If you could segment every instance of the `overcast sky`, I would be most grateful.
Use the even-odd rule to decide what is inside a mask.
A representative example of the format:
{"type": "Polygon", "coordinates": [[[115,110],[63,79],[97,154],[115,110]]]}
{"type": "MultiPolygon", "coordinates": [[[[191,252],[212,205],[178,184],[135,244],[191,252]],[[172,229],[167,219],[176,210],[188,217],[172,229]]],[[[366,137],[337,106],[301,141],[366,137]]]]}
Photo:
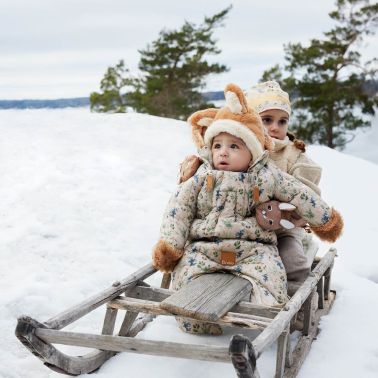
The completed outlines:
{"type": "MultiPolygon", "coordinates": [[[[233,82],[245,88],[258,81],[263,71],[275,64],[283,62],[283,45],[292,42],[308,43],[309,39],[321,37],[323,32],[334,26],[327,13],[334,9],[334,0],[305,1],[301,0],[219,0],[215,1],[193,0],[161,0],[157,1],[133,0],[0,0],[0,99],[51,98],[84,97],[89,96],[90,92],[99,90],[99,84],[107,67],[123,59],[132,72],[136,74],[139,57],[138,49],[144,49],[147,44],[156,39],[160,29],[178,29],[185,20],[197,23],[202,22],[205,15],[210,16],[232,4],[233,8],[226,19],[224,27],[216,30],[214,35],[222,52],[214,58],[229,67],[230,71],[224,74],[209,77],[207,90],[221,90],[229,82],[233,82]]],[[[369,37],[362,46],[363,60],[371,58],[377,54],[378,37],[369,37]]]]}

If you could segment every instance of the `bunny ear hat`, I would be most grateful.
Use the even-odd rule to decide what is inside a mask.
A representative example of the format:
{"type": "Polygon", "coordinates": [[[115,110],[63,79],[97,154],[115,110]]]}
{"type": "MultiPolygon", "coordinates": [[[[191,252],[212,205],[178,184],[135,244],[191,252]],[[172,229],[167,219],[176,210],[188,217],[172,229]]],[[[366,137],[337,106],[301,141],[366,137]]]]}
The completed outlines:
{"type": "Polygon", "coordinates": [[[211,108],[198,111],[191,115],[187,120],[192,128],[192,135],[195,145],[200,149],[205,146],[211,148],[213,138],[219,134],[225,132],[242,139],[252,154],[253,162],[263,154],[264,150],[271,150],[273,147],[273,142],[267,133],[258,114],[248,106],[247,101],[243,92],[236,84],[228,84],[224,90],[226,102],[226,106],[220,109],[211,108]]]}

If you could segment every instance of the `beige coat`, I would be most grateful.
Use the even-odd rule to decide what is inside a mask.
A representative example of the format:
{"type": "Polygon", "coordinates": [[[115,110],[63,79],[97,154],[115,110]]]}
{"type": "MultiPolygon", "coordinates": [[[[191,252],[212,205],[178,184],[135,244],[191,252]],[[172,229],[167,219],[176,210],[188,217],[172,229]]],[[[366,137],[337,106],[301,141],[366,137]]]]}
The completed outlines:
{"type": "Polygon", "coordinates": [[[275,144],[274,149],[270,154],[270,158],[279,169],[295,177],[318,194],[320,194],[320,190],[318,186],[321,176],[322,169],[314,162],[300,149],[295,146],[295,144],[287,137],[283,140],[273,139],[275,144]]]}

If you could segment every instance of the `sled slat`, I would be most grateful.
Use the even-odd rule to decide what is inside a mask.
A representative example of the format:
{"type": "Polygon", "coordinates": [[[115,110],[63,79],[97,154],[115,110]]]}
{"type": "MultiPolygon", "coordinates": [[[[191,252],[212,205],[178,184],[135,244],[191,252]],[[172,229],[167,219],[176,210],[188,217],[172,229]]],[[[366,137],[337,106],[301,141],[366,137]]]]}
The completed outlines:
{"type": "Polygon", "coordinates": [[[192,281],[168,298],[161,302],[161,308],[185,317],[192,317],[199,320],[210,321],[216,321],[222,316],[244,297],[250,293],[252,289],[251,283],[247,280],[231,274],[215,273],[202,275],[192,281]]]}
{"type": "Polygon", "coordinates": [[[286,328],[290,322],[292,318],[297,312],[315,287],[317,287],[318,282],[328,268],[333,263],[336,253],[336,249],[331,248],[319,262],[309,276],[303,283],[301,287],[288,302],[285,307],[274,319],[271,323],[252,343],[257,356],[258,358],[263,351],[273,343],[286,328]]]}
{"type": "Polygon", "coordinates": [[[87,314],[107,302],[123,293],[128,287],[136,285],[138,281],[147,278],[157,270],[151,264],[147,264],[136,272],[127,277],[123,281],[114,283],[111,287],[92,297],[87,300],[76,305],[61,313],[45,322],[44,323],[47,328],[57,329],[61,329],[87,314]]]}
{"type": "MultiPolygon", "coordinates": [[[[159,288],[154,287],[136,286],[126,291],[127,297],[135,298],[157,302],[160,302],[176,292],[170,290],[159,288]]],[[[254,304],[250,302],[241,301],[231,308],[230,312],[238,313],[242,313],[265,317],[266,318],[274,318],[281,309],[280,307],[272,307],[254,304]]]]}
{"type": "Polygon", "coordinates": [[[205,345],[195,345],[161,341],[145,340],[126,337],[102,335],[98,335],[60,331],[47,329],[38,328],[36,331],[36,336],[48,343],[56,344],[71,345],[112,351],[116,352],[125,351],[135,353],[140,353],[159,356],[167,356],[208,361],[225,362],[230,362],[230,358],[228,352],[228,347],[205,345]]]}
{"type": "Polygon", "coordinates": [[[112,335],[113,333],[117,315],[117,309],[115,309],[107,308],[105,317],[103,325],[102,334],[108,335],[112,335]]]}
{"type": "MultiPolygon", "coordinates": [[[[148,313],[156,315],[164,315],[173,316],[176,315],[167,310],[161,308],[160,303],[132,298],[125,297],[119,297],[109,302],[108,307],[135,312],[139,312],[148,313]]],[[[222,325],[235,325],[244,328],[259,329],[263,329],[272,322],[271,318],[262,317],[249,314],[244,314],[228,312],[225,315],[216,321],[212,321],[222,325]]]]}
{"type": "Polygon", "coordinates": [[[318,331],[318,326],[320,319],[323,315],[328,314],[333,304],[336,296],[336,292],[330,291],[329,300],[325,301],[324,309],[317,309],[314,320],[314,324],[307,336],[303,335],[299,340],[292,354],[292,362],[291,366],[286,368],[284,374],[284,378],[289,378],[296,377],[300,369],[310,350],[312,342],[316,336],[318,331]]]}
{"type": "Polygon", "coordinates": [[[290,336],[290,332],[289,327],[278,337],[277,344],[276,365],[276,369],[275,378],[282,378],[284,373],[286,357],[287,355],[288,339],[290,336]]]}

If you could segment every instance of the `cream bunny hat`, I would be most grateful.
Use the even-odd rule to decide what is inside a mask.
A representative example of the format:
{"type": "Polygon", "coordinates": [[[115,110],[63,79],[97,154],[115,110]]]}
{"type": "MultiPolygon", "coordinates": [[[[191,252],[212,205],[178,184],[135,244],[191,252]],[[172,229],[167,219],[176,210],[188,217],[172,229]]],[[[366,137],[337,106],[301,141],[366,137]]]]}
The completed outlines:
{"type": "Polygon", "coordinates": [[[273,81],[267,81],[253,86],[247,91],[246,96],[248,104],[252,108],[259,113],[272,109],[278,109],[285,111],[290,117],[291,111],[291,107],[288,93],[282,90],[277,82],[273,81]]]}

